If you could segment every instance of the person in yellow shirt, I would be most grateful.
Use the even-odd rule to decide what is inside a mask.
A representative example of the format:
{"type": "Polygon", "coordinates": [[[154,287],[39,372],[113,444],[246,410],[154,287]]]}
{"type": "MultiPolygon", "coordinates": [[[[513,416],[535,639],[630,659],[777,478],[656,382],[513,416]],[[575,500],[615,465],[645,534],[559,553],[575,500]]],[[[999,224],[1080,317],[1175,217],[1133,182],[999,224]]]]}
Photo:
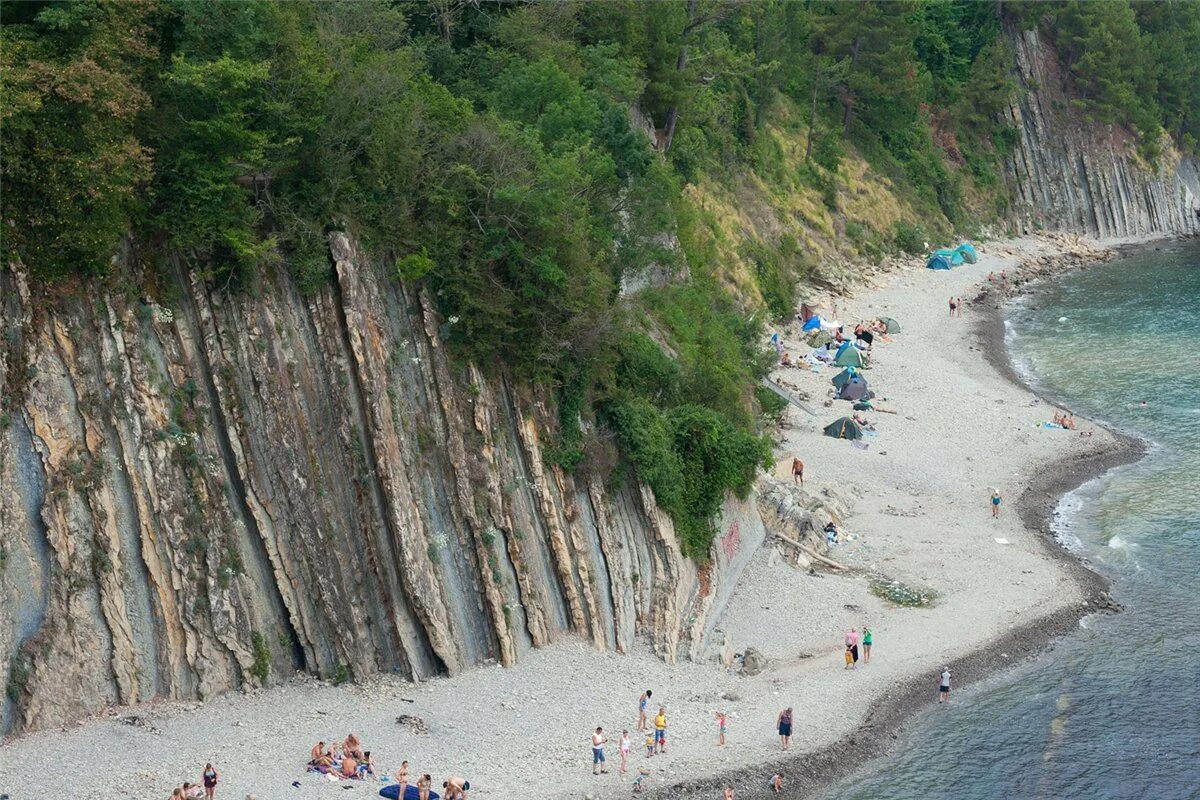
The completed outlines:
{"type": "Polygon", "coordinates": [[[665,711],[665,707],[660,707],[658,713],[654,718],[655,734],[655,752],[664,754],[666,743],[665,731],[667,726],[667,719],[665,711]]]}

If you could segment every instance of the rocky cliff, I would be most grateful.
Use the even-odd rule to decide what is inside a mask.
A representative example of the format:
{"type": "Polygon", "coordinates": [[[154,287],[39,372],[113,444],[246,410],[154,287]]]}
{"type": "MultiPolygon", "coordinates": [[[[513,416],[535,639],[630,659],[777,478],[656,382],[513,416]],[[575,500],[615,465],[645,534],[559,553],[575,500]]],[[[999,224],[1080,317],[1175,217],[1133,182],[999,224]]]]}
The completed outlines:
{"type": "Polygon", "coordinates": [[[679,550],[671,522],[645,486],[565,473],[543,459],[544,438],[557,424],[546,396],[448,359],[443,343],[444,325],[427,298],[390,280],[341,234],[330,239],[336,280],[312,299],[301,298],[282,269],[257,296],[218,293],[176,264],[176,287],[157,303],[114,289],[40,303],[14,266],[0,272],[4,332],[0,371],[5,407],[0,444],[0,681],[7,686],[4,726],[9,731],[57,725],[106,706],[158,697],[197,698],[306,670],[338,681],[385,670],[418,680],[494,659],[505,664],[569,631],[601,648],[624,650],[641,636],[666,660],[699,653],[711,613],[764,533],[754,503],[728,503],[711,565],[700,572],[679,550]]]}
{"type": "Polygon", "coordinates": [[[1008,111],[1019,136],[1007,163],[1019,229],[1026,233],[1038,229],[1066,230],[1102,237],[1127,237],[1151,234],[1200,235],[1200,162],[1169,151],[1154,168],[1137,159],[1133,136],[1119,127],[1091,123],[1074,104],[1067,81],[1054,49],[1034,30],[1009,34],[1015,48],[1021,92],[1008,111]]]}

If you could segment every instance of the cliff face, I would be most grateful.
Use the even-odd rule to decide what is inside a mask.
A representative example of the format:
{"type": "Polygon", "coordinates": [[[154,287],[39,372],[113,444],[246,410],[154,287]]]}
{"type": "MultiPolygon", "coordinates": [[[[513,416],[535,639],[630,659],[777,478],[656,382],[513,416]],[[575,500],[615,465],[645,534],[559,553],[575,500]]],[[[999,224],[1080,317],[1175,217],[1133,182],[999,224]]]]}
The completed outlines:
{"type": "Polygon", "coordinates": [[[1007,165],[1017,202],[1018,227],[1025,233],[1039,228],[1072,231],[1102,237],[1124,237],[1159,233],[1171,235],[1200,235],[1200,162],[1169,153],[1156,170],[1145,166],[1134,155],[1135,142],[1129,133],[1115,126],[1104,126],[1087,121],[1081,111],[1074,107],[1055,51],[1034,31],[1012,33],[1021,87],[1020,99],[1008,109],[1020,137],[1007,165]]]}
{"type": "Polygon", "coordinates": [[[5,730],[54,726],[110,705],[158,697],[201,698],[238,686],[268,682],[302,669],[337,680],[386,670],[417,680],[490,660],[508,663],[569,631],[603,648],[625,649],[642,636],[666,659],[699,654],[710,613],[764,533],[753,503],[728,503],[712,565],[701,574],[679,551],[672,525],[643,485],[607,486],[599,477],[574,477],[544,463],[543,438],[557,423],[545,397],[448,360],[438,318],[426,297],[398,286],[336,233],[331,242],[337,280],[309,301],[280,273],[259,296],[215,294],[180,268],[170,308],[112,291],[54,303],[55,312],[43,311],[16,269],[0,271],[4,331],[0,369],[6,413],[0,433],[0,681],[6,685],[5,730]]]}

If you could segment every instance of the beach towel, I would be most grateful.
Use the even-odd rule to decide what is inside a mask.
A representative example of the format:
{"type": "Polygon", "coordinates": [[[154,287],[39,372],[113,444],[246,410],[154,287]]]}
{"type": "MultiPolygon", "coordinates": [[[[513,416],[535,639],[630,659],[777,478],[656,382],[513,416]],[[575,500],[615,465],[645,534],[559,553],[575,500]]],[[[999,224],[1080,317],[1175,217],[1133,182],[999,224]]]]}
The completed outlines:
{"type": "MultiPolygon", "coordinates": [[[[400,784],[396,783],[382,788],[379,793],[379,795],[390,800],[401,800],[400,793],[400,784]]],[[[405,788],[403,800],[418,800],[419,796],[419,792],[417,788],[414,784],[408,784],[405,788]]],[[[439,794],[430,790],[429,796],[431,800],[439,800],[439,794]]]]}

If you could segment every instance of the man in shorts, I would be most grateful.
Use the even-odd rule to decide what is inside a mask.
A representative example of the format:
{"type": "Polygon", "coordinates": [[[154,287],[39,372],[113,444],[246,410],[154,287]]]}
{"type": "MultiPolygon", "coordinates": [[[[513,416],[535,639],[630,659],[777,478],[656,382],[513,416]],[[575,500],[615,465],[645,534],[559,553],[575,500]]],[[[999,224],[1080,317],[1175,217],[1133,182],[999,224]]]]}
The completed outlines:
{"type": "Polygon", "coordinates": [[[665,711],[665,707],[660,707],[658,714],[654,717],[655,735],[655,752],[664,754],[666,745],[665,732],[667,725],[667,719],[665,711]]]}
{"type": "Polygon", "coordinates": [[[604,746],[606,742],[602,727],[597,727],[592,737],[593,765],[593,774],[607,773],[605,761],[604,746]]]}
{"type": "Polygon", "coordinates": [[[950,668],[946,666],[940,676],[939,684],[938,703],[949,702],[950,693],[951,675],[950,668]]]}

